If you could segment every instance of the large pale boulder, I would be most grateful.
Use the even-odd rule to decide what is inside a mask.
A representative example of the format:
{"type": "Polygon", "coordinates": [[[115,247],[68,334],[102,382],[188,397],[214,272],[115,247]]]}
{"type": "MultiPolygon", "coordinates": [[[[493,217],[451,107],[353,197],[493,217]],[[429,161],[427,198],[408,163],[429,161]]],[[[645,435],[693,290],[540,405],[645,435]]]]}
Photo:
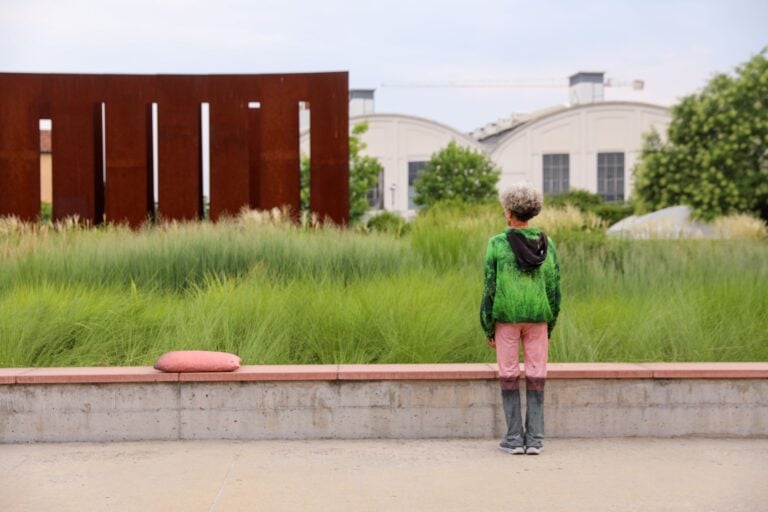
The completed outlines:
{"type": "Polygon", "coordinates": [[[692,220],[692,210],[687,206],[673,206],[641,216],[630,216],[611,226],[607,231],[609,236],[625,237],[636,239],[668,239],[691,238],[717,238],[718,235],[712,225],[692,220]]]}

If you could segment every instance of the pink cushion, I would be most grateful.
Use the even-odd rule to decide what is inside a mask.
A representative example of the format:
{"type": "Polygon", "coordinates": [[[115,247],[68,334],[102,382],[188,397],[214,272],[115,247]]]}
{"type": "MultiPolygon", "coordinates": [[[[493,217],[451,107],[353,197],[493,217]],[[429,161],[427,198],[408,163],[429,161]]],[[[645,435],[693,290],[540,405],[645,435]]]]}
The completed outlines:
{"type": "Polygon", "coordinates": [[[162,355],[157,361],[154,366],[155,369],[166,372],[227,372],[237,370],[240,366],[241,358],[234,354],[224,352],[204,351],[173,351],[162,355]]]}

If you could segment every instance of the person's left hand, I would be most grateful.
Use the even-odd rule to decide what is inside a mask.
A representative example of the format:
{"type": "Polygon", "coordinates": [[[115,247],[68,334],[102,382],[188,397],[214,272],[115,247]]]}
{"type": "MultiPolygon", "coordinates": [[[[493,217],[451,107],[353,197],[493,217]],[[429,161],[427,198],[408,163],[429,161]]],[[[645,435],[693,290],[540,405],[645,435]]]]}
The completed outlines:
{"type": "Polygon", "coordinates": [[[487,339],[486,342],[489,347],[495,350],[496,350],[496,344],[494,340],[492,339],[487,339]]]}

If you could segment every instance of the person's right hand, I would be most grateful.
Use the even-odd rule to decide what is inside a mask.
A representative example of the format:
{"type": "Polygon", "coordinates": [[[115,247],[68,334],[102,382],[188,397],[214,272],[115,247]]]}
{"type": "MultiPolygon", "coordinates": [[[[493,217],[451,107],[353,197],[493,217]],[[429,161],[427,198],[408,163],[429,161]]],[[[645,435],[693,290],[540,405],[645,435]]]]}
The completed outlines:
{"type": "Polygon", "coordinates": [[[489,347],[495,350],[496,350],[496,344],[494,340],[492,339],[487,339],[486,342],[489,347]]]}

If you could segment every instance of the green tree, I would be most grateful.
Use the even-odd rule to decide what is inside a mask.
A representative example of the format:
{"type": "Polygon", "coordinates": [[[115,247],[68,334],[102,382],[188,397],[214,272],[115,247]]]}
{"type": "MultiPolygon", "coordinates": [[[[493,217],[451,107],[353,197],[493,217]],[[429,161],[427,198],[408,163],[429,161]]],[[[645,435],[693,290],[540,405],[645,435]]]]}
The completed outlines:
{"type": "Polygon", "coordinates": [[[451,141],[448,146],[433,154],[415,184],[415,193],[414,202],[421,206],[431,206],[440,201],[459,200],[469,203],[476,203],[486,201],[496,196],[496,187],[500,174],[499,170],[484,153],[458,145],[455,141],[451,141]]]}
{"type": "MultiPolygon", "coordinates": [[[[368,130],[368,122],[362,122],[353,127],[349,139],[349,168],[350,222],[355,223],[369,210],[368,197],[368,192],[378,184],[380,174],[383,170],[383,167],[377,158],[360,154],[367,146],[361,139],[362,135],[368,130]]],[[[303,153],[301,157],[300,171],[301,186],[300,197],[302,210],[309,210],[310,204],[310,172],[311,158],[303,153]]]]}
{"type": "Polygon", "coordinates": [[[672,118],[668,131],[667,142],[663,142],[658,133],[652,132],[645,137],[640,161],[635,170],[635,197],[641,210],[646,211],[679,204],[686,204],[692,207],[696,216],[708,220],[721,215],[738,212],[752,213],[768,219],[768,62],[766,48],[746,63],[737,67],[734,75],[720,74],[713,77],[701,92],[685,97],[672,110],[672,118]]]}

